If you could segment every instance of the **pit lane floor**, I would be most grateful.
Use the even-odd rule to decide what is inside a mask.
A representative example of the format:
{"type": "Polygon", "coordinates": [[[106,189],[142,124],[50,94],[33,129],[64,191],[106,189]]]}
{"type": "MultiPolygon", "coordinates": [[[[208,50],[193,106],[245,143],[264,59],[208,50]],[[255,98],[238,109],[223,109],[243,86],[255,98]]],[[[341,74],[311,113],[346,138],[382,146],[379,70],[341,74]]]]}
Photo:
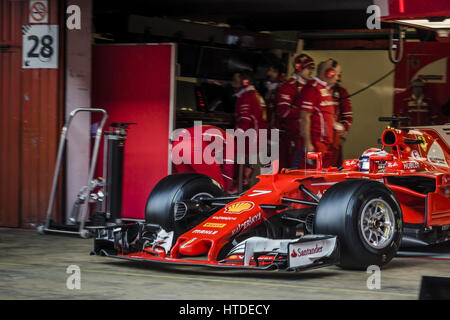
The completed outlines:
{"type": "Polygon", "coordinates": [[[172,266],[128,261],[89,255],[94,240],[56,235],[39,235],[36,231],[0,228],[0,300],[31,299],[106,299],[195,300],[261,300],[336,299],[368,299],[372,300],[389,299],[418,299],[422,275],[450,276],[450,242],[427,249],[432,253],[410,252],[403,252],[381,270],[381,288],[372,290],[367,288],[367,280],[372,275],[362,271],[345,271],[335,266],[301,272],[220,270],[207,268],[172,266]],[[80,267],[80,289],[68,290],[66,283],[71,273],[67,273],[67,268],[72,265],[80,267]]]}

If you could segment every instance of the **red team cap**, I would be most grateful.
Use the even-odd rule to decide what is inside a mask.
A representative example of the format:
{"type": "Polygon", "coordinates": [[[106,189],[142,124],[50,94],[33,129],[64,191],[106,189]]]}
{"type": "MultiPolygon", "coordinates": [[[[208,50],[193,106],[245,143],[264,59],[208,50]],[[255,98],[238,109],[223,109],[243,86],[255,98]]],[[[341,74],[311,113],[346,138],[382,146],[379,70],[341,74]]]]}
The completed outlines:
{"type": "Polygon", "coordinates": [[[314,61],[309,55],[305,54],[299,54],[294,60],[294,68],[299,72],[304,69],[312,66],[313,68],[315,65],[314,61]]]}

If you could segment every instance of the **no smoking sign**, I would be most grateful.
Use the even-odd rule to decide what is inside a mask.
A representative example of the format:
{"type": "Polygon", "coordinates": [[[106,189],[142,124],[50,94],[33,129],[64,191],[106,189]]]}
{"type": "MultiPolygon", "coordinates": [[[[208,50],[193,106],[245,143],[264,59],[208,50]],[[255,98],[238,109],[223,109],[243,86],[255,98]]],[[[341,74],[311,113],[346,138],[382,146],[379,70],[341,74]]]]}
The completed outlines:
{"type": "Polygon", "coordinates": [[[29,3],[30,3],[29,10],[29,23],[31,24],[44,23],[48,23],[48,0],[30,0],[29,3]]]}

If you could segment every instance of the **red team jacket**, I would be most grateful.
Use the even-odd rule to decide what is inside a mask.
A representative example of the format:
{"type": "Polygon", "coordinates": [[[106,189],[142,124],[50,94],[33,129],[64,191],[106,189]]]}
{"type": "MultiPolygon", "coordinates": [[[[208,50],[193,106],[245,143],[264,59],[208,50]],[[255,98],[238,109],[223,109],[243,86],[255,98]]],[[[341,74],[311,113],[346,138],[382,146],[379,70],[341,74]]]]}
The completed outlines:
{"type": "Polygon", "coordinates": [[[301,93],[301,104],[300,109],[312,113],[311,118],[311,138],[313,145],[316,142],[320,142],[327,145],[332,145],[334,136],[335,104],[330,92],[327,88],[325,82],[315,77],[305,85],[301,93]]]}
{"type": "Polygon", "coordinates": [[[331,90],[332,91],[333,99],[335,100],[336,108],[335,113],[336,111],[336,121],[341,123],[345,127],[345,131],[349,131],[352,124],[353,116],[351,103],[350,98],[348,98],[349,94],[347,90],[339,85],[335,85],[331,90]]]}
{"type": "MultiPolygon", "coordinates": [[[[254,86],[251,85],[239,91],[236,95],[237,98],[235,106],[235,127],[236,131],[242,130],[244,132],[249,129],[253,129],[256,130],[256,138],[254,146],[259,150],[258,132],[259,129],[267,129],[267,123],[266,106],[263,99],[254,86]]],[[[246,143],[245,148],[245,155],[249,156],[250,145],[248,139],[245,139],[246,143]]]]}
{"type": "Polygon", "coordinates": [[[286,139],[295,141],[299,136],[300,101],[298,98],[302,89],[306,84],[308,82],[299,76],[295,75],[279,86],[277,94],[277,117],[276,126],[281,130],[285,130],[285,135],[286,139]]]}
{"type": "Polygon", "coordinates": [[[260,94],[256,90],[254,86],[250,85],[237,93],[236,96],[237,98],[235,106],[235,128],[245,131],[249,129],[253,129],[258,130],[267,128],[266,123],[267,118],[266,113],[266,106],[264,101],[260,94]]]}

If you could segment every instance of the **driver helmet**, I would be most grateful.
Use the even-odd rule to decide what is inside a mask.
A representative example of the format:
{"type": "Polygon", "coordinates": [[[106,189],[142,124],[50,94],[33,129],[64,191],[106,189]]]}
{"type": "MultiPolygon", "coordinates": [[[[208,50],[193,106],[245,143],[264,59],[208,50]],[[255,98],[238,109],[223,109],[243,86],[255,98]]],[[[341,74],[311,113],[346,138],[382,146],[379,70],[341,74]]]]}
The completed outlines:
{"type": "MultiPolygon", "coordinates": [[[[366,150],[365,150],[359,159],[358,165],[359,171],[367,172],[369,171],[370,163],[370,156],[375,155],[377,155],[384,156],[389,154],[384,150],[377,148],[371,148],[366,150]]],[[[378,161],[378,171],[383,170],[386,166],[386,161],[378,161]]]]}

